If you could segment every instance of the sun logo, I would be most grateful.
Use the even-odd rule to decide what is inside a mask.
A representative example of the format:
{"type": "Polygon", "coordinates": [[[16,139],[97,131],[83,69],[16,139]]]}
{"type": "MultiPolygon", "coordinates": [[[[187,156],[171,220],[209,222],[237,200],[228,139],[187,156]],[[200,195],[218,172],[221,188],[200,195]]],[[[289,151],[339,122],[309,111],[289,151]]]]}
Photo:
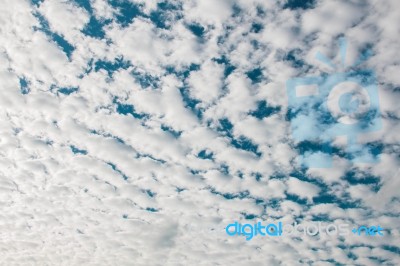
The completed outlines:
{"type": "Polygon", "coordinates": [[[354,162],[367,163],[375,163],[380,159],[368,145],[359,144],[358,137],[363,134],[380,130],[382,125],[379,109],[379,101],[376,78],[374,71],[370,69],[356,69],[359,65],[371,56],[371,52],[364,53],[357,61],[346,70],[345,64],[347,45],[345,38],[341,38],[339,48],[341,64],[336,66],[329,58],[318,52],[315,57],[331,69],[333,73],[310,77],[300,77],[289,79],[286,84],[288,96],[288,119],[291,124],[292,135],[297,145],[301,147],[300,152],[300,163],[304,166],[314,168],[327,168],[332,166],[332,156],[338,155],[337,149],[333,148],[332,143],[333,139],[344,135],[347,139],[347,146],[342,156],[354,162]]]}

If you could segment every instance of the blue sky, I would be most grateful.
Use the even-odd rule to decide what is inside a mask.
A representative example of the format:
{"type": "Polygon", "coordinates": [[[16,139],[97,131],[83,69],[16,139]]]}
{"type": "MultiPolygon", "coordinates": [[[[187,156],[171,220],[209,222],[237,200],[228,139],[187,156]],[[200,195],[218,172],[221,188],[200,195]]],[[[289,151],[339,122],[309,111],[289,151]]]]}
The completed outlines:
{"type": "MultiPolygon", "coordinates": [[[[0,183],[2,208],[0,262],[7,265],[163,265],[400,265],[399,247],[400,115],[399,41],[400,21],[398,1],[318,0],[311,1],[211,0],[166,1],[152,0],[5,0],[1,3],[0,50],[0,183]],[[374,72],[377,92],[375,111],[359,127],[368,127],[376,113],[381,125],[369,131],[355,129],[358,146],[349,148],[346,136],[335,135],[337,122],[346,123],[360,117],[346,117],[330,107],[331,98],[301,102],[301,107],[291,104],[286,85],[288,80],[307,77],[327,77],[336,73],[349,73],[362,84],[368,84],[374,72]],[[380,225],[386,230],[383,237],[254,238],[250,241],[225,235],[225,227],[234,221],[245,223],[283,221],[287,223],[321,221],[325,223],[344,222],[356,225],[380,225]],[[317,168],[299,164],[303,156],[312,161],[330,160],[331,168],[317,168]],[[372,159],[374,163],[356,163],[355,156],[372,159]],[[345,54],[339,43],[345,38],[345,54]],[[328,115],[324,103],[332,113],[328,115]],[[325,133],[333,138],[326,140],[325,133]]],[[[340,100],[342,104],[366,105],[365,101],[356,102],[349,96],[340,100]]],[[[332,99],[339,99],[340,91],[332,99]]]]}

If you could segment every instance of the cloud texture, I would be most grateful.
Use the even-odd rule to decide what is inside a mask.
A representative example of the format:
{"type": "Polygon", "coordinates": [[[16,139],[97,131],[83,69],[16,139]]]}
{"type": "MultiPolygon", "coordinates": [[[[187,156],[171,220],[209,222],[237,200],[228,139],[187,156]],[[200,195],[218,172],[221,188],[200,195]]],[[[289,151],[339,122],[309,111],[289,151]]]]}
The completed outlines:
{"type": "Polygon", "coordinates": [[[296,1],[226,0],[177,1],[87,0],[66,1],[62,0],[2,0],[0,7],[0,202],[0,260],[2,265],[380,265],[399,265],[400,136],[400,109],[399,2],[371,0],[296,1]],[[309,146],[292,138],[286,84],[289,78],[319,75],[333,71],[314,58],[318,50],[337,63],[338,39],[344,35],[348,42],[346,65],[351,65],[369,48],[373,55],[360,66],[376,70],[383,129],[358,138],[381,161],[376,164],[353,164],[344,153],[346,140],[334,139],[333,167],[328,169],[301,168],[295,160],[309,146]],[[361,237],[257,238],[247,241],[241,237],[228,237],[224,227],[236,220],[241,222],[270,221],[314,221],[380,225],[386,229],[384,238],[361,237]]]}

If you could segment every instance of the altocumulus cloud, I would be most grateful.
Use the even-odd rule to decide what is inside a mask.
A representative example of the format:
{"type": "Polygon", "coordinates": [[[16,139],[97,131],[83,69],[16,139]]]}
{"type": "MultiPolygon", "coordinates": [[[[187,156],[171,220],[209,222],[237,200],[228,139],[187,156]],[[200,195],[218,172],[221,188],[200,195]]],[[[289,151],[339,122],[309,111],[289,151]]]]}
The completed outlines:
{"type": "Polygon", "coordinates": [[[335,1],[188,0],[152,1],[136,0],[2,0],[0,4],[0,205],[0,260],[2,265],[372,265],[399,265],[399,160],[400,41],[400,6],[397,0],[335,1]],[[381,158],[378,164],[352,164],[345,155],[345,143],[339,139],[332,143],[334,167],[327,169],[304,168],[295,164],[298,154],[315,148],[312,143],[297,143],[291,138],[289,110],[285,84],[289,78],[323,74],[330,71],[313,56],[318,50],[336,62],[337,40],[344,35],[348,41],[347,61],[349,66],[369,48],[373,55],[362,66],[376,70],[383,130],[360,138],[371,153],[381,158]],[[370,238],[353,236],[332,238],[321,236],[309,238],[254,238],[250,241],[225,235],[225,226],[234,221],[246,223],[279,220],[287,222],[318,221],[329,223],[338,221],[361,225],[379,225],[386,229],[384,237],[370,238]]]}

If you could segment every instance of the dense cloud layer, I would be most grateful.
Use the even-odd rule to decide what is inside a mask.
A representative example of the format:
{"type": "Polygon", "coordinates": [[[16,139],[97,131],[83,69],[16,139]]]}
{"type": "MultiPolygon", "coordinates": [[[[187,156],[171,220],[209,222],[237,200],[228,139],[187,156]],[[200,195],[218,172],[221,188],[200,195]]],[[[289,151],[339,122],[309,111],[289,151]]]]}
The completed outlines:
{"type": "MultiPolygon", "coordinates": [[[[338,1],[191,0],[187,1],[79,0],[71,1],[53,0],[3,0],[0,6],[0,182],[1,225],[0,260],[2,265],[342,265],[399,265],[399,189],[400,73],[400,21],[398,0],[338,1]],[[362,69],[373,69],[377,76],[382,129],[359,137],[358,142],[366,144],[364,152],[380,158],[375,164],[354,164],[346,153],[346,139],[338,138],[331,143],[333,168],[304,168],[297,164],[298,158],[308,150],[315,152],[314,143],[300,142],[293,137],[285,82],[292,77],[314,76],[347,70],[369,49],[372,55],[358,66],[362,69]],[[256,237],[249,241],[242,237],[228,237],[224,229],[231,222],[303,222],[319,220],[324,223],[341,222],[357,225],[381,225],[385,230],[384,237],[351,236],[345,237],[256,237]],[[341,62],[338,43],[341,37],[347,37],[347,51],[343,66],[341,62]],[[314,57],[318,51],[339,67],[335,70],[314,57]]],[[[318,131],[309,126],[311,135],[318,131]]]]}

